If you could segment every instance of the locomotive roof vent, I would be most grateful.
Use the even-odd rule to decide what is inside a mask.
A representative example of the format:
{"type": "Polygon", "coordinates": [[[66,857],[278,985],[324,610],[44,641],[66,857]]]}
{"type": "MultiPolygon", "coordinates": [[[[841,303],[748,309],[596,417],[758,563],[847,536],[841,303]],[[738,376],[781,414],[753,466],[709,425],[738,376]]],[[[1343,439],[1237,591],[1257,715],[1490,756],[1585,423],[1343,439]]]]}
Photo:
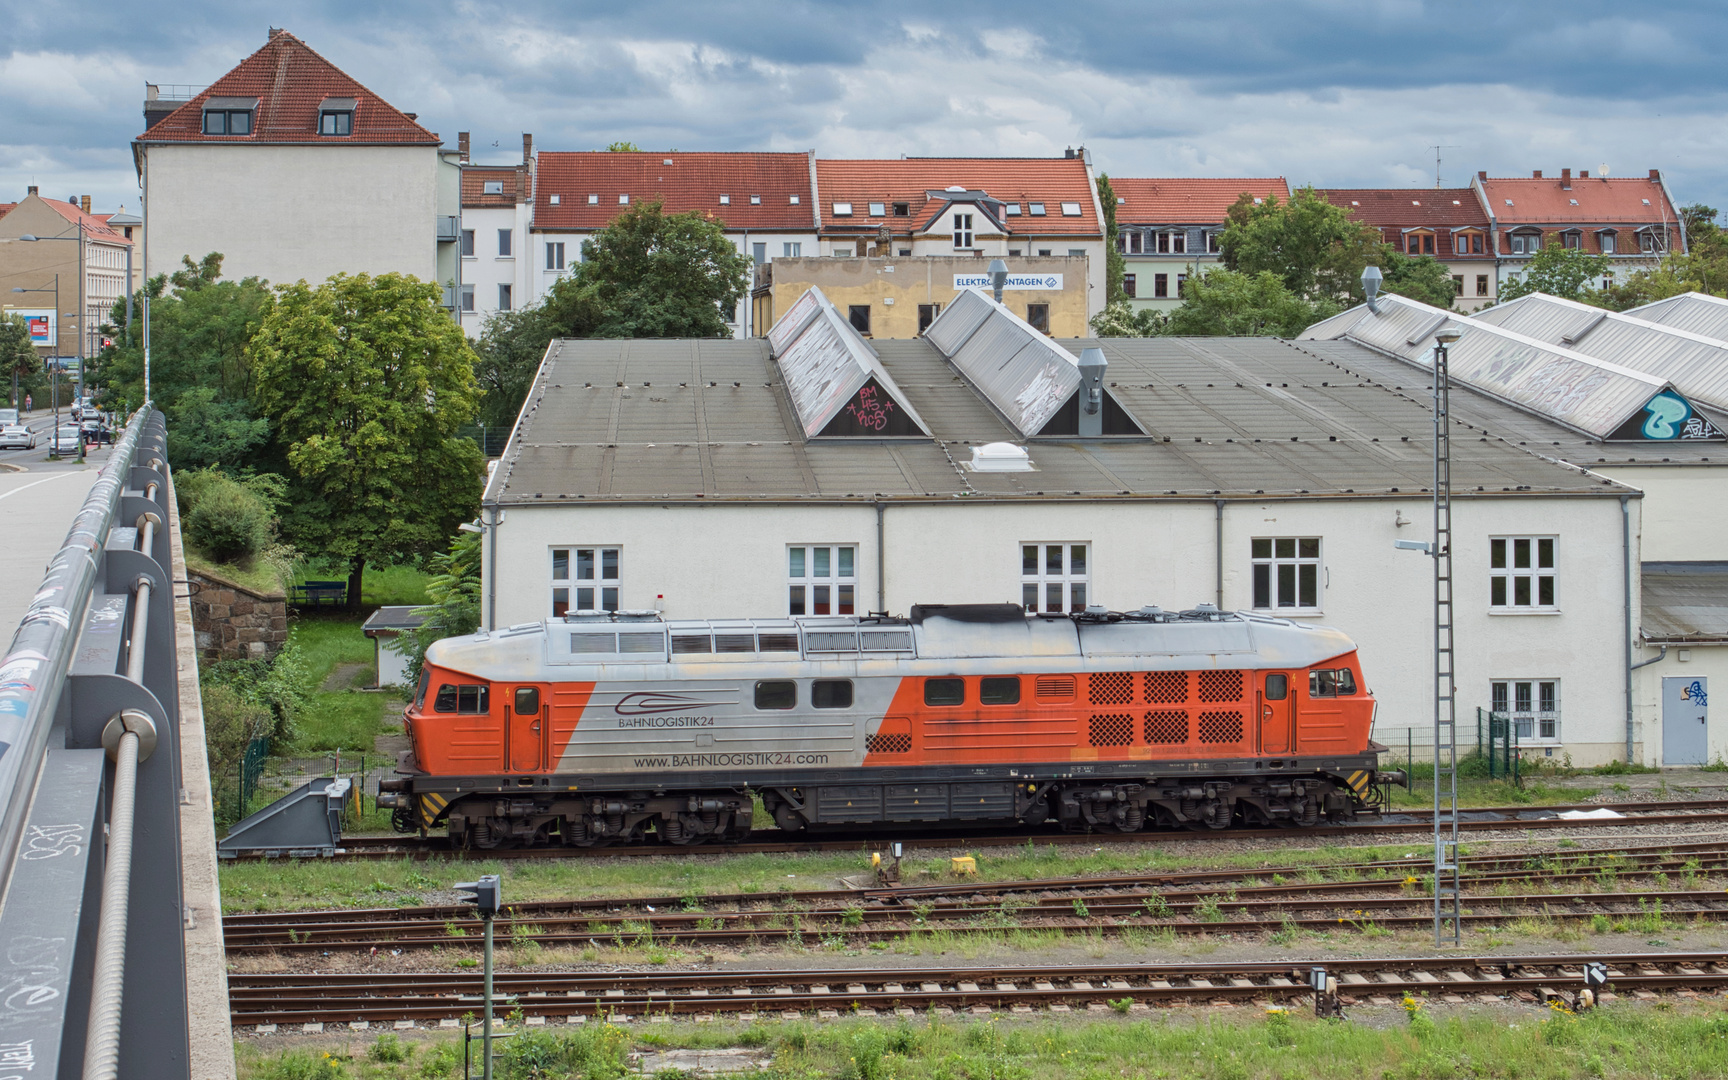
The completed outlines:
{"type": "Polygon", "coordinates": [[[1022,621],[1025,617],[1025,610],[1021,605],[1010,603],[993,604],[913,604],[910,610],[910,619],[913,624],[921,624],[926,618],[937,617],[963,622],[993,623],[1022,621]]]}

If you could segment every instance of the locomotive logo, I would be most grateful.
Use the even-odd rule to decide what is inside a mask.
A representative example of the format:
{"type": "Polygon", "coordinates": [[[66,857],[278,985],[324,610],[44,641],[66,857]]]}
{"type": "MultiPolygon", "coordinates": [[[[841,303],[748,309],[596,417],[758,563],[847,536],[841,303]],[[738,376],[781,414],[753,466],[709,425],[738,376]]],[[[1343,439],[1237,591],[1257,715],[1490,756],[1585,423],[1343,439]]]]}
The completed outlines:
{"type": "Polygon", "coordinates": [[[615,714],[622,716],[639,716],[678,712],[694,707],[727,704],[723,702],[705,701],[694,697],[662,692],[638,692],[624,695],[614,706],[615,714]]]}

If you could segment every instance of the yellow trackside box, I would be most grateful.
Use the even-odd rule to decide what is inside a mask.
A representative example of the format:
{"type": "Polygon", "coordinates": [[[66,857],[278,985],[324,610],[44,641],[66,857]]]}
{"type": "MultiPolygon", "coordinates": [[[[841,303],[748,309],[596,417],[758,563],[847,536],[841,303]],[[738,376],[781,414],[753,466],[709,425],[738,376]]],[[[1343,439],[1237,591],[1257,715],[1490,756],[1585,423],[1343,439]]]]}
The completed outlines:
{"type": "Polygon", "coordinates": [[[957,875],[964,876],[976,875],[977,870],[975,858],[970,856],[951,858],[951,872],[957,875]]]}

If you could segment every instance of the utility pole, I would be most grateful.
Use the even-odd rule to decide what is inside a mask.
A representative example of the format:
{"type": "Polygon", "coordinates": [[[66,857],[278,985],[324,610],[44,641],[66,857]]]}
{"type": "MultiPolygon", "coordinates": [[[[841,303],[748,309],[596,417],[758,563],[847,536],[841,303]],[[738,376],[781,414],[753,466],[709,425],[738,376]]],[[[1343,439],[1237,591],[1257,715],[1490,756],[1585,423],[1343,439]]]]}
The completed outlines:
{"type": "Polygon", "coordinates": [[[1435,190],[1442,188],[1441,175],[1441,166],[1442,160],[1440,151],[1452,148],[1460,148],[1458,145],[1442,144],[1426,147],[1435,152],[1435,190]]]}
{"type": "Polygon", "coordinates": [[[1434,670],[1435,674],[1433,839],[1434,843],[1434,926],[1436,945],[1442,944],[1445,920],[1450,919],[1452,944],[1461,943],[1461,878],[1458,853],[1456,691],[1449,434],[1449,346],[1459,339],[1462,331],[1450,323],[1437,331],[1433,365],[1435,442],[1434,447],[1433,546],[1430,552],[1434,570],[1434,670]]]}

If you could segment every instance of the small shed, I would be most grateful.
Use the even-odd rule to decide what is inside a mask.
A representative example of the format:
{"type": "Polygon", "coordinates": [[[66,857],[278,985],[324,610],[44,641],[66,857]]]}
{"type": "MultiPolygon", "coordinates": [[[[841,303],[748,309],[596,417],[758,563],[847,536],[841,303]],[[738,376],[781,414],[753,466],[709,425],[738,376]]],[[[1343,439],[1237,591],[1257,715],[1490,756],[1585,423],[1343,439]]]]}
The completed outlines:
{"type": "Polygon", "coordinates": [[[403,632],[419,628],[426,618],[418,613],[419,608],[414,606],[383,606],[372,614],[362,626],[363,633],[374,641],[378,685],[408,685],[410,680],[408,661],[407,657],[386,646],[403,632]]]}

